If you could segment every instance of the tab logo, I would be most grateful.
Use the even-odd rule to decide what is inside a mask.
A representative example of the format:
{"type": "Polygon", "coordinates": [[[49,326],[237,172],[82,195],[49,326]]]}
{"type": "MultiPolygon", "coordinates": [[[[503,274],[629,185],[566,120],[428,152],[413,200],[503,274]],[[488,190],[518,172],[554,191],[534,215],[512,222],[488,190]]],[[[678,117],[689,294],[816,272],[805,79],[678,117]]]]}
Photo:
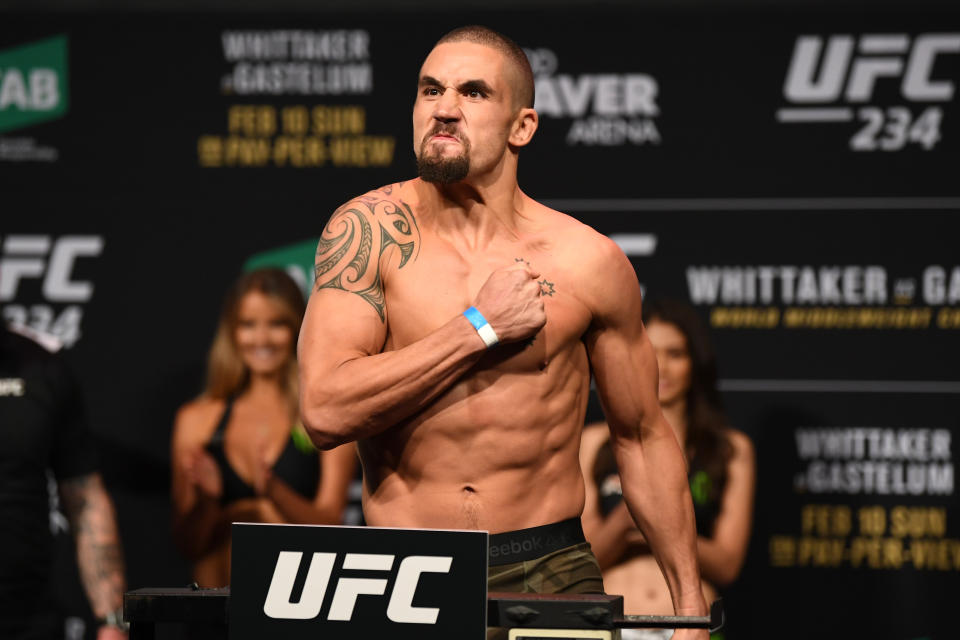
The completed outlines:
{"type": "Polygon", "coordinates": [[[68,110],[67,36],[57,36],[21,46],[0,51],[0,133],[11,131],[62,117],[68,110]]]}
{"type": "MultiPolygon", "coordinates": [[[[291,602],[294,585],[304,553],[296,551],[280,551],[263,608],[264,614],[275,619],[302,620],[314,619],[320,615],[338,554],[319,552],[312,554],[301,596],[298,602],[291,602]]],[[[421,575],[425,573],[449,573],[453,560],[452,556],[437,556],[415,555],[401,559],[386,609],[386,618],[397,623],[435,625],[439,615],[439,608],[412,606],[421,575]]],[[[326,618],[330,621],[348,621],[352,620],[357,598],[361,595],[384,596],[388,588],[388,578],[373,578],[340,576],[337,581],[326,618]]],[[[396,556],[391,554],[370,554],[346,553],[341,570],[391,573],[396,556]]]]}
{"type": "Polygon", "coordinates": [[[865,124],[850,139],[849,147],[855,151],[899,151],[911,143],[929,151],[939,142],[943,111],[938,105],[915,110],[906,105],[876,106],[878,88],[887,89],[886,94],[896,87],[898,97],[908,103],[947,103],[955,98],[954,80],[938,71],[937,63],[949,62],[948,58],[960,54],[960,33],[930,33],[913,36],[902,33],[853,35],[843,34],[826,37],[804,35],[797,37],[783,87],[783,97],[791,106],[777,110],[777,120],[786,123],[833,123],[857,120],[865,124]]]}

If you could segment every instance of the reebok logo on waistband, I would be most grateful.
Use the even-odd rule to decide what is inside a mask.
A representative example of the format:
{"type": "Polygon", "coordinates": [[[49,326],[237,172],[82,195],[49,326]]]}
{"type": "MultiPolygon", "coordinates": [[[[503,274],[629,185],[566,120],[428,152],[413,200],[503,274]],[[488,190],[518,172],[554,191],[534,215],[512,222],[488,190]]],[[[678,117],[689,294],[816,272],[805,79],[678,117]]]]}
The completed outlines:
{"type": "Polygon", "coordinates": [[[576,543],[572,538],[564,534],[543,536],[536,535],[520,540],[513,540],[499,544],[491,544],[489,548],[489,558],[495,558],[545,550],[550,551],[572,545],[576,543]]]}
{"type": "Polygon", "coordinates": [[[531,538],[526,539],[521,542],[513,541],[489,547],[489,556],[493,558],[503,556],[507,556],[527,552],[527,553],[538,550],[542,550],[544,548],[542,537],[536,536],[531,538]]]}

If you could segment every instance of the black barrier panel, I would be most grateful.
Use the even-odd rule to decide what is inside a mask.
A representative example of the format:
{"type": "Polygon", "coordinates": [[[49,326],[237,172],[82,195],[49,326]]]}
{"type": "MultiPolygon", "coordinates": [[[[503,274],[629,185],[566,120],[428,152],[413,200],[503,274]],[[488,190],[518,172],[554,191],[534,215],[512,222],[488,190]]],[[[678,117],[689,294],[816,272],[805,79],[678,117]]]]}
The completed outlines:
{"type": "Polygon", "coordinates": [[[323,526],[265,525],[234,523],[231,557],[231,601],[229,611],[229,637],[233,640],[320,637],[329,639],[382,638],[437,640],[453,637],[480,640],[485,637],[486,619],[487,532],[449,531],[323,526]]]}

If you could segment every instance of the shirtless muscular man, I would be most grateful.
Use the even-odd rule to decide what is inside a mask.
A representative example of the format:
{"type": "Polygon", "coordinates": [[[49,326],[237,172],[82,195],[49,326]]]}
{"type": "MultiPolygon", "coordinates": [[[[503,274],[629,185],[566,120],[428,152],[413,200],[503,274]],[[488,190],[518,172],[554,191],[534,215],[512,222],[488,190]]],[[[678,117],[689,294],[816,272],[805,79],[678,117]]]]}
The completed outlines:
{"type": "MultiPolygon", "coordinates": [[[[633,267],[612,241],[572,218],[537,203],[518,189],[518,154],[537,131],[532,72],[524,54],[512,41],[483,27],[465,27],[443,36],[422,65],[413,113],[414,143],[420,178],[371,191],[339,207],[325,227],[317,250],[316,281],[299,338],[302,418],[314,442],[324,450],[356,439],[364,470],[363,504],[367,522],[373,526],[483,529],[491,531],[489,588],[494,591],[601,592],[600,572],[579,527],[586,493],[577,455],[592,371],[605,410],[627,505],[662,567],[678,615],[706,615],[696,560],[694,518],[681,449],[657,402],[657,363],[641,321],[641,295],[633,267]]],[[[705,638],[707,632],[684,630],[674,638],[705,638]]]]}

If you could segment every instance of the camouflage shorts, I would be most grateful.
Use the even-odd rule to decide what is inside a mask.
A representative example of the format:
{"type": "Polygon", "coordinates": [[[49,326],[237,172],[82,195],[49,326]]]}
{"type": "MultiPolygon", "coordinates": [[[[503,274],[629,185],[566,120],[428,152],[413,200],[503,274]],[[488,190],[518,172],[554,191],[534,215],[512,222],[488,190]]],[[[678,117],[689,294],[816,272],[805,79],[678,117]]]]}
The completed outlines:
{"type": "MultiPolygon", "coordinates": [[[[545,555],[537,559],[490,567],[488,574],[488,591],[532,593],[559,593],[568,594],[591,593],[603,593],[603,582],[598,563],[590,548],[589,543],[583,542],[545,555]]],[[[490,627],[487,632],[487,640],[507,640],[508,629],[490,627]]]]}
{"type": "Polygon", "coordinates": [[[600,569],[588,543],[583,542],[552,552],[537,559],[496,566],[491,566],[488,573],[488,591],[495,591],[529,593],[559,593],[566,594],[589,593],[603,593],[603,584],[600,569]]]}

